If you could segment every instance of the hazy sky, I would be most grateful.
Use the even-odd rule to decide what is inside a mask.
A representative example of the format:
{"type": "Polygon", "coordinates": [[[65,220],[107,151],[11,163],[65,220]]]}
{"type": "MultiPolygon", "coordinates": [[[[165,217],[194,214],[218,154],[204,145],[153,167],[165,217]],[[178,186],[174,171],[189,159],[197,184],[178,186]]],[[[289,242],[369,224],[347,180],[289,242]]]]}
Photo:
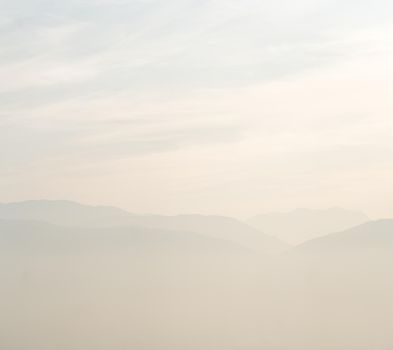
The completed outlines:
{"type": "Polygon", "coordinates": [[[297,207],[323,208],[337,205],[366,211],[372,216],[393,216],[393,2],[389,0],[269,0],[0,0],[0,202],[41,198],[78,200],[85,203],[118,205],[136,212],[178,213],[193,212],[246,216],[272,210],[285,210],[297,207]]]}

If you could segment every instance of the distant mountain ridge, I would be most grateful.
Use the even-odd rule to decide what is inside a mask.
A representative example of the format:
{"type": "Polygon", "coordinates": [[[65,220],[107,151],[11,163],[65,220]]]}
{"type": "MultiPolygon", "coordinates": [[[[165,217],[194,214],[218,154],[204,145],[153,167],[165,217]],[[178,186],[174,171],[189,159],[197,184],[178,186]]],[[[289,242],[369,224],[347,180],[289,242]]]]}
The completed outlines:
{"type": "Polygon", "coordinates": [[[210,238],[203,235],[187,232],[163,230],[138,227],[96,228],[85,228],[66,226],[60,226],[44,222],[25,220],[21,221],[0,219],[0,251],[5,249],[9,252],[24,252],[28,251],[36,253],[48,251],[52,254],[71,253],[77,251],[103,251],[120,253],[124,251],[143,253],[141,252],[166,253],[175,253],[188,254],[192,252],[223,252],[250,253],[244,247],[228,240],[210,238]]]}
{"type": "Polygon", "coordinates": [[[121,226],[128,223],[128,219],[133,215],[124,210],[115,207],[107,206],[93,206],[85,205],[75,202],[63,200],[31,200],[29,201],[6,203],[0,203],[0,218],[11,220],[28,220],[45,221],[54,224],[68,226],[89,226],[93,227],[108,226],[112,226],[117,223],[121,226]]]}
{"type": "Polygon", "coordinates": [[[0,277],[2,282],[0,304],[3,330],[1,341],[9,334],[16,344],[20,338],[27,344],[21,348],[18,344],[11,349],[30,349],[39,334],[37,349],[94,349],[123,348],[123,339],[128,339],[129,348],[139,348],[138,335],[149,340],[162,331],[157,344],[142,346],[147,349],[159,349],[169,333],[175,341],[169,341],[168,349],[188,349],[195,336],[211,339],[212,334],[218,334],[217,339],[225,339],[225,344],[209,346],[204,344],[191,348],[248,349],[340,349],[344,347],[352,349],[387,349],[392,343],[390,330],[393,319],[393,279],[393,220],[372,221],[304,243],[281,254],[271,255],[249,250],[235,241],[242,239],[250,245],[254,238],[262,251],[265,237],[256,229],[244,230],[247,226],[235,219],[214,216],[184,215],[169,217],[154,215],[134,215],[115,208],[90,207],[70,202],[37,202],[0,206],[0,277]],[[262,335],[255,345],[238,343],[239,339],[262,335]],[[382,333],[390,336],[382,348],[373,346],[382,333]],[[226,339],[240,330],[240,337],[233,340],[234,348],[226,339]],[[89,227],[99,214],[101,218],[95,227],[89,227]],[[332,332],[338,336],[325,347],[325,340],[330,341],[332,332]],[[184,337],[184,343],[176,347],[179,335],[184,337]],[[188,227],[206,234],[198,234],[186,229],[188,227]],[[319,341],[309,343],[316,333],[319,341]],[[49,346],[47,338],[55,335],[49,346]],[[49,219],[63,224],[48,223],[49,219]],[[25,215],[31,219],[16,219],[25,215]],[[109,227],[113,222],[122,224],[109,227]],[[370,340],[370,327],[374,332],[370,340]]]}
{"type": "Polygon", "coordinates": [[[190,215],[167,216],[151,215],[133,217],[134,224],[146,227],[170,229],[171,230],[185,230],[207,235],[211,237],[230,240],[254,250],[266,252],[276,252],[284,250],[288,248],[286,244],[275,238],[271,237],[256,229],[236,219],[228,217],[220,216],[190,215]]]}
{"type": "Polygon", "coordinates": [[[308,240],[323,236],[330,233],[344,230],[357,225],[362,224],[370,220],[363,212],[348,210],[335,207],[323,210],[298,209],[288,212],[279,212],[255,216],[246,221],[248,224],[270,235],[278,238],[285,242],[292,244],[299,244],[308,240]]]}
{"type": "Polygon", "coordinates": [[[331,234],[318,238],[312,240],[300,245],[296,249],[300,251],[307,252],[323,253],[325,252],[334,254],[339,253],[374,251],[382,253],[387,251],[393,254],[393,219],[383,219],[381,220],[371,221],[343,231],[331,234]]]}
{"type": "Polygon", "coordinates": [[[232,218],[220,216],[188,215],[171,216],[151,215],[136,215],[115,207],[97,206],[90,206],[68,201],[57,201],[38,200],[15,203],[0,204],[0,219],[7,220],[25,220],[40,221],[62,226],[69,226],[91,228],[129,227],[142,227],[162,230],[191,232],[212,238],[228,240],[253,250],[266,253],[281,251],[287,249],[288,245],[273,237],[267,235],[241,221],[232,218]]]}

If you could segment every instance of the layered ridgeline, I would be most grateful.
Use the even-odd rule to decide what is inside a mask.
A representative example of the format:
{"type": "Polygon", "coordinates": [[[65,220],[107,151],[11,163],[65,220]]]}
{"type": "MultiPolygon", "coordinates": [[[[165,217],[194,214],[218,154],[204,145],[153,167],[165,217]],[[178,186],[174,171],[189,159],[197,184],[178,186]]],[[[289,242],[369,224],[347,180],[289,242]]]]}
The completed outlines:
{"type": "Polygon", "coordinates": [[[242,246],[228,240],[216,239],[191,232],[163,230],[129,226],[125,227],[86,228],[67,226],[60,226],[44,222],[23,220],[23,221],[0,219],[0,248],[3,255],[13,252],[42,254],[50,253],[52,256],[58,254],[70,254],[74,256],[81,252],[94,253],[110,253],[143,254],[147,253],[160,254],[166,257],[177,254],[188,256],[195,254],[212,254],[229,253],[250,255],[254,252],[242,246]]]}
{"type": "Polygon", "coordinates": [[[255,216],[246,221],[248,224],[268,234],[291,244],[298,244],[317,237],[347,229],[366,222],[370,219],[363,213],[358,211],[354,211],[338,208],[331,208],[324,210],[298,209],[288,212],[279,212],[255,216]]]}
{"type": "Polygon", "coordinates": [[[314,254],[319,256],[326,255],[336,256],[343,255],[347,257],[348,254],[353,255],[376,254],[376,258],[382,254],[393,255],[393,219],[382,219],[384,220],[371,221],[336,233],[332,233],[319,238],[313,239],[298,246],[295,250],[302,253],[314,254]]]}
{"type": "Polygon", "coordinates": [[[292,249],[288,254],[288,260],[307,275],[309,282],[322,284],[327,290],[332,287],[337,290],[354,295],[365,292],[385,294],[388,290],[393,292],[393,279],[389,277],[393,274],[393,219],[384,219],[382,220],[372,221],[338,232],[329,234],[306,242],[292,249]]]}
{"type": "MultiPolygon", "coordinates": [[[[0,224],[0,346],[8,350],[52,349],[99,350],[115,349],[178,350],[220,349],[237,350],[312,350],[316,349],[383,350],[393,348],[391,325],[393,321],[393,220],[374,221],[313,240],[281,253],[269,254],[256,253],[235,241],[180,229],[180,219],[176,230],[169,229],[173,217],[138,216],[113,208],[82,206],[67,202],[31,202],[2,206],[0,224]],[[143,227],[143,220],[149,220],[150,224],[161,228],[143,227]]],[[[196,231],[204,229],[207,221],[198,220],[196,225],[188,216],[183,216],[187,225],[193,224],[196,231]]]]}
{"type": "Polygon", "coordinates": [[[246,264],[249,270],[261,258],[259,254],[229,240],[217,239],[189,232],[133,227],[84,228],[68,226],[61,226],[39,221],[21,221],[0,219],[0,272],[12,278],[21,280],[30,274],[33,280],[38,276],[60,268],[56,273],[64,270],[74,274],[84,270],[88,277],[97,276],[106,274],[110,277],[120,273],[124,280],[130,279],[138,282],[135,274],[136,270],[139,277],[155,270],[161,277],[158,279],[166,279],[173,273],[178,273],[184,269],[188,269],[193,278],[199,273],[205,274],[216,269],[223,271],[232,266],[246,264]]]}
{"type": "MultiPolygon", "coordinates": [[[[189,232],[163,230],[129,226],[125,227],[87,228],[61,226],[35,221],[0,220],[0,346],[6,350],[53,349],[65,350],[122,349],[185,349],[193,336],[197,339],[187,348],[192,349],[196,344],[208,346],[214,329],[221,334],[214,336],[224,345],[231,346],[224,334],[229,324],[220,326],[224,312],[235,314],[241,310],[245,296],[244,290],[254,291],[256,282],[262,280],[260,255],[231,241],[213,238],[189,232]]],[[[234,320],[230,328],[236,330],[238,321],[234,320]]],[[[243,320],[246,315],[237,314],[243,320]]]]}
{"type": "Polygon", "coordinates": [[[88,227],[120,227],[135,226],[167,230],[174,230],[191,232],[213,238],[231,241],[253,250],[266,253],[277,252],[287,249],[288,245],[234,218],[219,216],[189,215],[170,216],[148,215],[140,215],[132,214],[118,208],[102,206],[89,206],[67,201],[28,201],[18,203],[0,204],[0,219],[11,220],[30,220],[41,221],[63,226],[88,227]]]}
{"type": "Polygon", "coordinates": [[[316,348],[337,349],[389,349],[393,347],[393,339],[391,328],[393,321],[393,220],[387,219],[368,222],[349,229],[327,235],[304,243],[294,249],[289,260],[292,266],[296,266],[296,276],[304,281],[298,284],[298,292],[305,303],[316,323],[309,328],[309,334],[318,334],[317,341],[326,343],[325,347],[315,344],[316,348]]]}
{"type": "MultiPolygon", "coordinates": [[[[261,294],[275,295],[274,285],[266,284],[262,290],[258,284],[270,278],[263,255],[230,240],[216,238],[188,231],[162,229],[133,226],[127,221],[108,227],[110,219],[128,216],[115,209],[83,207],[89,220],[107,215],[102,225],[77,226],[73,216],[82,225],[84,217],[73,203],[65,203],[67,218],[49,204],[32,211],[24,202],[22,210],[11,204],[12,210],[2,210],[3,217],[0,221],[0,278],[2,285],[0,292],[0,346],[6,350],[53,349],[64,350],[146,349],[194,349],[207,348],[213,344],[229,350],[235,342],[245,345],[252,334],[248,317],[257,317],[253,312],[261,307],[258,303],[261,294]],[[48,223],[55,219],[63,225],[48,223]],[[238,334],[227,336],[228,330],[238,334]],[[69,221],[74,225],[65,225],[69,221]]],[[[257,315],[267,315],[258,311],[257,315]]]]}

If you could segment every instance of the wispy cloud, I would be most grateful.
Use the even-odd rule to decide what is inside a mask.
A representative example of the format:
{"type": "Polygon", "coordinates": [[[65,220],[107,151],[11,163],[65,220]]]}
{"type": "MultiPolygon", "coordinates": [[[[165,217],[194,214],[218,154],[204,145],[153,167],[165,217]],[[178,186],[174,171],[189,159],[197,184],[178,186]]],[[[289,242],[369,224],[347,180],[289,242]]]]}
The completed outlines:
{"type": "MultiPolygon", "coordinates": [[[[319,181],[327,181],[327,172],[335,179],[374,167],[385,175],[393,170],[393,166],[380,156],[391,152],[391,97],[393,73],[391,68],[393,28],[391,24],[392,4],[385,0],[345,1],[311,0],[274,2],[251,0],[148,0],[79,0],[43,2],[36,0],[19,0],[11,2],[1,1],[0,30],[0,142],[2,149],[2,190],[10,199],[32,195],[31,186],[51,196],[65,194],[73,185],[89,197],[105,182],[115,185],[126,182],[143,197],[142,189],[151,194],[151,199],[164,196],[164,188],[169,182],[173,197],[194,196],[195,207],[180,198],[173,206],[199,210],[203,202],[199,196],[213,196],[212,207],[219,208],[231,195],[257,207],[256,201],[249,199],[254,192],[263,197],[282,187],[273,206],[289,205],[283,189],[293,193],[308,192],[310,199],[319,181]],[[91,181],[85,192],[78,183],[77,174],[91,181]],[[54,184],[50,189],[37,183],[41,177],[54,184]],[[130,183],[144,179],[145,184],[136,190],[130,183]],[[362,154],[368,163],[363,166],[357,154],[362,154]],[[60,189],[53,189],[57,180],[63,183],[60,189]],[[225,195],[224,187],[237,184],[225,195]]],[[[132,206],[118,188],[117,202],[125,206],[132,206]]],[[[143,210],[154,211],[146,200],[143,210]]]]}

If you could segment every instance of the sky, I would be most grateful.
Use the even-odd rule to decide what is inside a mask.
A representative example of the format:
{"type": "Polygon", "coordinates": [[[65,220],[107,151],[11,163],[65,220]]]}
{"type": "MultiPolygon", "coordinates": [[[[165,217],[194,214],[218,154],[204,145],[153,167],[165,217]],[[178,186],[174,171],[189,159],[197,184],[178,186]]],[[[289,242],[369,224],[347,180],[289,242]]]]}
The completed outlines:
{"type": "Polygon", "coordinates": [[[393,217],[393,2],[386,0],[290,0],[274,1],[252,0],[23,0],[0,1],[0,202],[34,199],[68,199],[84,203],[116,205],[134,212],[170,214],[185,213],[217,214],[244,217],[271,211],[284,211],[299,207],[322,208],[337,206],[364,211],[372,217],[393,217]]]}

